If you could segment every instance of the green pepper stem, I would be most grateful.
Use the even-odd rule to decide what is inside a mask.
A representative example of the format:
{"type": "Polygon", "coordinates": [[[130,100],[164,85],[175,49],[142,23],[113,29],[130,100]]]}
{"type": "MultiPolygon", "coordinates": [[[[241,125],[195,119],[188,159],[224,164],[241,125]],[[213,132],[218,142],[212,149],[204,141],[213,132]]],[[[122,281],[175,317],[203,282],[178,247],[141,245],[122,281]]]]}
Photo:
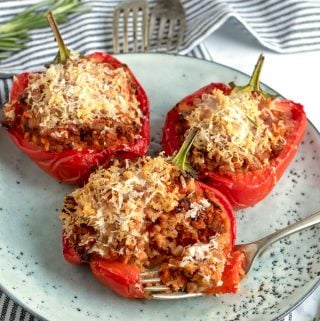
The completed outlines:
{"type": "Polygon", "coordinates": [[[264,62],[264,58],[263,54],[260,54],[248,84],[244,86],[237,86],[233,83],[229,84],[232,90],[241,91],[253,92],[261,94],[264,98],[269,99],[275,99],[277,95],[273,95],[261,89],[260,84],[260,76],[262,68],[264,62]]]}
{"type": "Polygon", "coordinates": [[[199,130],[198,128],[193,128],[189,133],[179,150],[172,160],[173,164],[178,167],[182,170],[186,171],[192,174],[195,174],[195,170],[192,168],[187,159],[187,156],[197,134],[198,134],[199,130]]]}
{"type": "Polygon", "coordinates": [[[67,58],[68,60],[70,56],[70,52],[69,50],[65,45],[58,28],[57,24],[53,15],[51,11],[47,13],[47,18],[50,26],[54,34],[56,40],[58,44],[59,49],[59,53],[58,62],[62,63],[62,64],[66,62],[67,58]]]}
{"type": "Polygon", "coordinates": [[[247,86],[252,88],[251,89],[251,90],[259,92],[261,91],[260,88],[260,76],[262,68],[264,61],[264,57],[261,53],[256,64],[253,72],[249,82],[247,86]]]}

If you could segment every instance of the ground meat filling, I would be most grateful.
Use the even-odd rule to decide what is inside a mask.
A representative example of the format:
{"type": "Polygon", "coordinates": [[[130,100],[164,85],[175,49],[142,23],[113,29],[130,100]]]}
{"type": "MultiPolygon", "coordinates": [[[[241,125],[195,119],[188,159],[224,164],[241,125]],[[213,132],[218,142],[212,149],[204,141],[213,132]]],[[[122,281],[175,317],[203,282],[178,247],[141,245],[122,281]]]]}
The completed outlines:
{"type": "Polygon", "coordinates": [[[189,161],[194,168],[199,171],[207,170],[223,172],[232,172],[260,169],[268,165],[272,159],[276,158],[283,149],[287,138],[292,131],[293,125],[291,112],[283,108],[279,108],[275,102],[260,95],[255,95],[249,92],[234,91],[229,95],[224,95],[220,89],[215,89],[210,93],[203,94],[189,103],[183,102],[178,105],[179,119],[176,125],[176,131],[182,143],[191,128],[196,126],[200,129],[189,155],[189,161]]]}
{"type": "Polygon", "coordinates": [[[221,278],[230,249],[230,233],[228,232],[227,215],[215,201],[195,184],[194,179],[178,169],[162,156],[153,159],[146,157],[133,161],[117,161],[108,169],[100,169],[91,176],[87,184],[66,197],[64,207],[60,215],[65,236],[78,253],[87,260],[93,254],[112,260],[118,260],[138,266],[142,271],[151,268],[160,267],[162,284],[166,284],[173,291],[182,290],[190,292],[203,291],[212,287],[221,285],[221,278]]]}
{"type": "Polygon", "coordinates": [[[60,64],[51,65],[43,73],[30,73],[27,87],[17,101],[9,102],[5,107],[6,122],[9,127],[18,126],[22,131],[25,139],[31,141],[46,151],[55,152],[72,149],[80,149],[84,147],[98,149],[103,149],[117,145],[134,143],[139,136],[141,129],[141,120],[143,116],[136,95],[137,88],[130,75],[126,66],[115,68],[106,63],[96,62],[87,58],[79,58],[74,54],[64,65],[60,64]],[[18,111],[14,109],[17,103],[23,107],[18,111]]]}

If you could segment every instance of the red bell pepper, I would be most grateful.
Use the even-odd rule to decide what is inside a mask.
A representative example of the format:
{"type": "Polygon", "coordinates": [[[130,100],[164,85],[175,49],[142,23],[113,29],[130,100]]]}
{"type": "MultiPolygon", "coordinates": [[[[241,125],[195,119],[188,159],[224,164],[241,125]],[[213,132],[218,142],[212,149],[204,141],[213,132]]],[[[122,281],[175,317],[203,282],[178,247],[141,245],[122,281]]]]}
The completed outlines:
{"type": "MultiPolygon", "coordinates": [[[[77,264],[88,263],[93,273],[98,280],[120,295],[129,298],[145,298],[149,295],[144,289],[139,282],[140,278],[140,271],[136,266],[118,261],[112,261],[95,254],[88,256],[84,256],[77,252],[76,245],[74,249],[64,234],[63,239],[63,254],[66,260],[72,264],[77,264]]],[[[243,266],[244,262],[244,254],[234,249],[236,234],[236,223],[234,211],[229,201],[222,193],[217,190],[196,180],[196,189],[200,190],[204,193],[205,197],[221,207],[225,213],[223,222],[226,232],[229,236],[229,243],[225,248],[225,254],[227,258],[227,262],[222,277],[223,285],[215,287],[206,291],[207,294],[228,293],[235,293],[238,289],[240,280],[244,274],[243,266]]],[[[188,151],[185,148],[184,152],[188,151]]]]}
{"type": "MultiPolygon", "coordinates": [[[[281,177],[287,167],[293,158],[305,132],[306,124],[306,116],[302,105],[283,99],[278,99],[273,102],[279,109],[286,110],[291,112],[293,128],[289,137],[286,138],[286,143],[283,149],[276,158],[272,159],[266,167],[249,171],[230,172],[221,173],[218,171],[213,171],[205,170],[198,173],[199,179],[205,183],[221,191],[230,201],[235,208],[243,208],[254,205],[267,196],[281,177]]],[[[193,102],[195,98],[199,98],[205,93],[210,93],[216,88],[222,91],[225,95],[229,95],[235,87],[229,86],[222,83],[211,83],[184,98],[174,107],[168,112],[166,118],[163,130],[162,142],[163,148],[167,155],[171,155],[177,151],[181,143],[183,134],[177,134],[177,124],[179,123],[180,111],[179,107],[182,103],[185,108],[193,108],[193,102]]],[[[253,92],[259,92],[263,95],[269,95],[259,89],[259,75],[262,67],[263,57],[261,56],[257,64],[251,79],[249,83],[246,87],[242,87],[243,90],[250,90],[253,92]]]]}
{"type": "MultiPolygon", "coordinates": [[[[148,293],[143,288],[139,282],[140,278],[140,271],[136,266],[117,261],[112,261],[96,256],[88,262],[84,261],[78,253],[64,241],[63,251],[65,259],[72,264],[88,263],[94,275],[100,282],[108,287],[121,296],[129,298],[144,298],[148,297],[148,293]]],[[[239,251],[231,251],[228,258],[222,277],[222,285],[211,288],[205,291],[206,294],[217,294],[234,293],[238,292],[240,282],[245,274],[244,267],[245,258],[243,253],[239,251]]]]}
{"type": "Polygon", "coordinates": [[[136,266],[119,262],[106,260],[97,258],[97,259],[91,261],[90,264],[91,269],[96,278],[103,284],[110,288],[118,294],[124,297],[131,298],[145,298],[147,295],[143,287],[139,282],[139,276],[140,270],[136,266]]]}
{"type": "MultiPolygon", "coordinates": [[[[118,261],[111,261],[102,257],[95,255],[89,258],[82,258],[80,254],[73,248],[65,237],[63,237],[63,254],[65,259],[72,264],[77,264],[88,263],[95,277],[102,283],[110,288],[121,296],[129,298],[144,298],[148,296],[139,282],[140,278],[140,271],[136,266],[118,261]]],[[[233,250],[236,234],[236,222],[234,212],[230,203],[224,195],[217,190],[197,181],[197,186],[205,192],[208,198],[221,206],[227,215],[224,223],[230,237],[230,243],[227,254],[228,258],[225,269],[222,276],[223,285],[209,289],[204,293],[209,294],[236,293],[239,287],[240,280],[244,275],[243,265],[244,263],[244,253],[233,250]]]]}
{"type": "Polygon", "coordinates": [[[241,280],[245,274],[244,268],[245,260],[245,256],[243,252],[239,251],[233,251],[226,262],[225,269],[222,275],[222,283],[220,286],[214,287],[205,291],[206,294],[216,294],[233,293],[237,293],[239,289],[239,285],[241,280]]]}
{"type": "Polygon", "coordinates": [[[117,261],[113,261],[101,258],[97,255],[94,255],[90,258],[82,258],[80,254],[71,246],[69,241],[63,236],[63,256],[70,264],[79,264],[88,263],[95,277],[102,283],[107,286],[120,295],[129,298],[142,298],[146,297],[146,293],[144,292],[143,288],[139,283],[139,269],[133,265],[127,264],[117,261]]]}
{"type": "MultiPolygon", "coordinates": [[[[86,148],[71,150],[67,150],[60,152],[48,152],[31,142],[24,139],[24,131],[18,124],[14,127],[8,128],[9,135],[17,146],[24,152],[40,167],[46,172],[61,182],[73,184],[80,184],[86,181],[92,171],[98,166],[108,164],[112,157],[134,158],[145,154],[149,146],[150,136],[149,109],[149,102],[146,93],[133,74],[125,65],[109,54],[100,52],[96,52],[85,57],[97,63],[105,63],[114,68],[126,67],[136,88],[136,97],[139,102],[143,115],[141,122],[140,138],[136,139],[134,143],[128,144],[121,144],[101,150],[96,150],[93,148],[86,148]]],[[[21,114],[24,107],[19,101],[19,97],[22,95],[28,84],[29,73],[23,73],[14,80],[10,95],[10,102],[15,111],[16,115],[21,114]]],[[[68,56],[68,50],[63,43],[59,45],[60,52],[64,50],[65,56],[68,56]]]]}

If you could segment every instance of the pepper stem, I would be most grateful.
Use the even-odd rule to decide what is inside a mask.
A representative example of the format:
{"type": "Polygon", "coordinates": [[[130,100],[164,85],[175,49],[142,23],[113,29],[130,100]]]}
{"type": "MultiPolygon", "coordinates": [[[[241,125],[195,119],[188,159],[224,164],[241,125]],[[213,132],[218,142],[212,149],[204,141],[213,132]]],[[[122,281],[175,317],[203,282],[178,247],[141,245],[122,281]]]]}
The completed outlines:
{"type": "Polygon", "coordinates": [[[251,76],[250,80],[248,84],[244,86],[234,86],[239,90],[244,91],[248,91],[261,92],[260,83],[260,76],[264,60],[264,57],[261,53],[256,64],[253,72],[251,76]]]}
{"type": "Polygon", "coordinates": [[[253,92],[254,91],[260,92],[260,76],[262,68],[264,61],[264,57],[261,53],[256,64],[250,80],[248,86],[252,88],[253,92]]]}
{"type": "Polygon", "coordinates": [[[192,168],[187,159],[187,156],[197,134],[198,134],[199,130],[198,128],[193,128],[189,133],[186,138],[179,150],[172,160],[172,163],[176,166],[183,170],[192,174],[196,173],[194,169],[192,168]]]}
{"type": "Polygon", "coordinates": [[[243,86],[236,86],[233,82],[229,85],[236,90],[241,91],[246,91],[260,93],[263,97],[273,99],[277,96],[268,93],[260,88],[260,76],[262,68],[264,62],[264,58],[263,54],[260,54],[260,55],[254,69],[249,82],[247,85],[243,86]]]}
{"type": "Polygon", "coordinates": [[[64,64],[70,56],[70,51],[65,45],[61,35],[58,28],[57,24],[53,15],[51,11],[47,13],[47,18],[50,26],[53,32],[59,48],[59,52],[57,56],[54,61],[54,63],[60,63],[64,64]]]}

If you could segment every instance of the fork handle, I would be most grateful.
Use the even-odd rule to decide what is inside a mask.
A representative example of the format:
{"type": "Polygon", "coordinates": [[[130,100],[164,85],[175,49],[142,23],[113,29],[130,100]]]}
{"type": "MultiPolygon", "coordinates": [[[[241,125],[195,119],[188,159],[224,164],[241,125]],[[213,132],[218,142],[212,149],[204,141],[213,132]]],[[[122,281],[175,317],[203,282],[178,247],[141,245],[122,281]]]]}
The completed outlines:
{"type": "Polygon", "coordinates": [[[16,74],[12,73],[6,73],[0,72],[0,79],[6,79],[11,78],[16,74]]]}
{"type": "Polygon", "coordinates": [[[269,245],[287,236],[312,226],[320,223],[320,210],[312,215],[305,218],[297,222],[277,231],[259,240],[260,246],[259,255],[261,255],[269,245]]]}

